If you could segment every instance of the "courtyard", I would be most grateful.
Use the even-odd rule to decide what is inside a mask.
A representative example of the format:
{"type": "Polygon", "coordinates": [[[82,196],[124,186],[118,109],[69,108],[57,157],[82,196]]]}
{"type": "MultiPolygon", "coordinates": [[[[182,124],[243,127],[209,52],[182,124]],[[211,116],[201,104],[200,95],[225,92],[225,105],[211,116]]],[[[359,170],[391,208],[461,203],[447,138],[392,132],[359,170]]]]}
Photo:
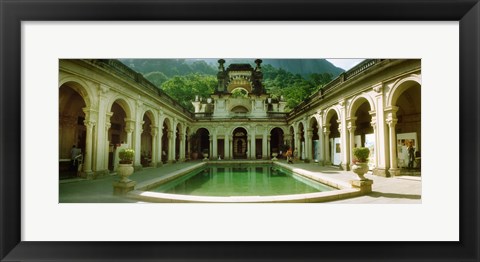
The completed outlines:
{"type": "MultiPolygon", "coordinates": [[[[365,177],[373,181],[372,192],[365,195],[352,198],[326,202],[328,203],[343,204],[420,204],[421,200],[422,186],[421,177],[417,176],[400,176],[387,178],[373,175],[369,172],[365,177]]],[[[142,202],[123,196],[114,195],[112,184],[120,178],[114,173],[111,175],[95,179],[74,178],[61,180],[59,187],[59,203],[133,203],[142,202]]],[[[179,163],[169,164],[156,168],[145,168],[132,174],[130,179],[140,184],[149,180],[165,176],[200,163],[202,161],[192,161],[179,163]]],[[[314,163],[295,163],[288,166],[297,169],[301,169],[310,172],[314,175],[330,176],[334,179],[348,181],[355,178],[353,172],[340,170],[334,167],[324,167],[314,163]]],[[[286,160],[280,160],[280,164],[286,164],[286,160]]]]}

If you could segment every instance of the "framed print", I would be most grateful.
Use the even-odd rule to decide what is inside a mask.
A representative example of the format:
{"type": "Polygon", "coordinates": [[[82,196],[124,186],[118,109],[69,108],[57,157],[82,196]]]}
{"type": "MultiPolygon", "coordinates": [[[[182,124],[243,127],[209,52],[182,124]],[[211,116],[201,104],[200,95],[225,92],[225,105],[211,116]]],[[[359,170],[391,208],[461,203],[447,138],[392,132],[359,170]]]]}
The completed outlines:
{"type": "MultiPolygon", "coordinates": [[[[479,1],[438,0],[434,1],[272,1],[102,1],[1,1],[1,31],[0,200],[0,261],[97,261],[120,260],[139,261],[202,260],[243,261],[284,260],[347,261],[370,260],[413,261],[420,260],[479,261],[478,174],[479,28],[479,1]],[[100,201],[94,194],[73,202],[75,191],[66,197],[59,172],[79,174],[95,189],[95,181],[105,180],[114,194],[124,194],[138,188],[127,179],[110,184],[110,180],[98,177],[97,166],[112,171],[126,162],[147,169],[164,164],[175,170],[175,161],[184,162],[193,148],[207,161],[220,162],[235,158],[255,159],[284,158],[284,141],[297,150],[293,168],[301,161],[316,166],[331,160],[336,167],[329,176],[349,171],[354,159],[354,147],[365,146],[371,154],[368,170],[395,176],[396,168],[413,170],[405,180],[414,181],[421,167],[421,195],[376,192],[371,198],[417,200],[417,204],[371,203],[250,203],[145,203],[151,192],[137,192],[140,203],[118,203],[108,190],[108,201],[100,201]],[[349,58],[366,60],[324,85],[313,97],[319,101],[338,92],[328,87],[359,75],[355,83],[368,82],[362,90],[346,99],[336,99],[322,108],[308,99],[297,101],[317,116],[326,116],[340,132],[330,135],[330,126],[294,125],[303,131],[291,141],[284,134],[290,127],[268,131],[258,123],[233,128],[230,137],[225,123],[213,123],[217,131],[201,130],[197,135],[173,127],[182,122],[182,115],[198,114],[202,119],[224,113],[238,119],[265,111],[277,118],[284,105],[281,95],[267,98],[260,85],[262,60],[275,59],[349,58]],[[215,94],[209,98],[187,94],[185,100],[192,99],[194,113],[182,109],[181,102],[160,91],[155,91],[177,115],[160,125],[158,120],[169,114],[168,110],[148,110],[147,97],[153,85],[131,67],[140,68],[139,59],[214,59],[213,72],[215,82],[215,94]],[[413,78],[420,75],[422,89],[400,96],[391,90],[411,88],[394,77],[399,72],[413,78]],[[133,92],[124,85],[126,77],[141,84],[146,90],[133,92]],[[263,98],[232,106],[224,97],[238,99],[263,98]],[[70,84],[68,76],[82,76],[84,88],[70,84]],[[253,61],[250,65],[240,62],[224,66],[225,60],[247,58],[253,61]],[[109,89],[126,89],[123,99],[109,95],[109,89]],[[87,106],[110,103],[106,113],[87,106]],[[397,99],[410,106],[410,112],[391,103],[397,99]],[[368,72],[384,71],[384,80],[368,72]],[[72,118],[65,112],[74,108],[79,113],[72,118]],[[95,78],[109,79],[108,86],[95,78]],[[328,117],[337,113],[338,121],[328,117]]],[[[224,168],[216,167],[201,173],[200,184],[224,168]]],[[[271,173],[273,179],[279,179],[279,168],[271,173]]],[[[245,172],[249,177],[262,166],[245,172]]],[[[379,176],[383,182],[392,178],[379,176]]]]}

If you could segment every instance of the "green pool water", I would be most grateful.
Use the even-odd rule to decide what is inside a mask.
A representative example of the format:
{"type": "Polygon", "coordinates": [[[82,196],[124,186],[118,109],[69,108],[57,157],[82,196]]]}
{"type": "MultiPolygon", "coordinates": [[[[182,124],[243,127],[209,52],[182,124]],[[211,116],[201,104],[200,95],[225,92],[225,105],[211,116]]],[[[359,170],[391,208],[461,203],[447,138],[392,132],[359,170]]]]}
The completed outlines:
{"type": "Polygon", "coordinates": [[[158,187],[150,190],[151,191],[175,194],[205,196],[266,196],[310,193],[336,190],[334,188],[294,174],[288,170],[272,165],[248,165],[230,165],[206,166],[192,172],[158,187]]]}

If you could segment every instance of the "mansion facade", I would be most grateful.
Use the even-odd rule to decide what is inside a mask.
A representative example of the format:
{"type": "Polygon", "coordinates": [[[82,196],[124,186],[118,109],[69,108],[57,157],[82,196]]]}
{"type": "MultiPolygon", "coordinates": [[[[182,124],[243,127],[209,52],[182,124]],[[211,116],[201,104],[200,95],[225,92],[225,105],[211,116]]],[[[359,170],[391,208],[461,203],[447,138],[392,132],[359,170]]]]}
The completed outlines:
{"type": "Polygon", "coordinates": [[[137,170],[146,167],[157,167],[163,164],[194,159],[194,153],[205,153],[209,159],[271,159],[274,153],[280,154],[290,147],[294,149],[300,159],[306,162],[337,166],[349,171],[353,158],[353,148],[362,146],[369,147],[371,152],[370,167],[376,176],[395,176],[408,164],[407,147],[412,145],[419,160],[421,149],[421,61],[417,59],[369,59],[340,75],[293,109],[286,112],[286,102],[281,98],[273,98],[266,91],[263,85],[262,61],[257,59],[254,66],[247,64],[230,64],[227,68],[223,59],[218,60],[218,86],[209,98],[197,97],[192,101],[194,112],[189,111],[139,74],[116,59],[60,59],[59,64],[59,160],[69,160],[72,144],[81,149],[83,160],[80,172],[84,177],[94,177],[108,174],[116,170],[119,148],[132,148],[136,151],[134,165],[137,170]]]}

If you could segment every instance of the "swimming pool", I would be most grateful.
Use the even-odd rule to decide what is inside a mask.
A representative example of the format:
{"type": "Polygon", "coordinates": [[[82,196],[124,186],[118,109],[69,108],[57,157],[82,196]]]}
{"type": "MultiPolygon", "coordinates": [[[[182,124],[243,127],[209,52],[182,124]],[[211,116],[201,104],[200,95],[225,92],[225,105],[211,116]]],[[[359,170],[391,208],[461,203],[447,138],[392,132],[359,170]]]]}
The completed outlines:
{"type": "Polygon", "coordinates": [[[264,164],[260,165],[252,164],[223,164],[219,165],[207,165],[192,171],[180,177],[150,189],[148,191],[158,192],[172,194],[202,196],[272,196],[313,193],[337,190],[337,189],[312,180],[295,174],[288,170],[271,164],[264,164]]]}

